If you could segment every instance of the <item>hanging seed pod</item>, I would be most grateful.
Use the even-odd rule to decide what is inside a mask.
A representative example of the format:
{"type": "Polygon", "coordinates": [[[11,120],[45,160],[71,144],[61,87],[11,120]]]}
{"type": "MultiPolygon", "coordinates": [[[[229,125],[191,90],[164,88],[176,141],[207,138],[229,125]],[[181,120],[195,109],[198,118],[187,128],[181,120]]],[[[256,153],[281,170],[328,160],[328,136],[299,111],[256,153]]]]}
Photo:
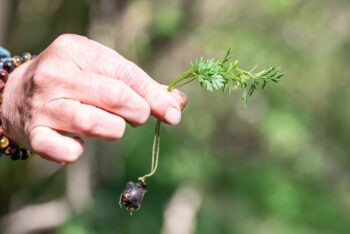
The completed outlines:
{"type": "Polygon", "coordinates": [[[138,178],[138,182],[136,183],[132,182],[128,182],[126,187],[121,195],[119,200],[119,204],[120,206],[125,205],[126,209],[132,212],[137,210],[140,208],[143,197],[146,192],[145,187],[146,189],[146,185],[145,181],[146,179],[154,174],[156,170],[158,165],[159,151],[159,145],[160,125],[160,121],[158,120],[156,125],[155,134],[152,152],[152,160],[151,171],[147,174],[143,176],[138,178]]]}
{"type": "Polygon", "coordinates": [[[146,192],[145,187],[146,189],[146,185],[144,181],[139,181],[136,183],[132,182],[128,182],[126,187],[122,194],[121,194],[119,202],[120,206],[124,205],[125,206],[127,210],[132,211],[138,210],[140,208],[143,197],[146,192]]]}

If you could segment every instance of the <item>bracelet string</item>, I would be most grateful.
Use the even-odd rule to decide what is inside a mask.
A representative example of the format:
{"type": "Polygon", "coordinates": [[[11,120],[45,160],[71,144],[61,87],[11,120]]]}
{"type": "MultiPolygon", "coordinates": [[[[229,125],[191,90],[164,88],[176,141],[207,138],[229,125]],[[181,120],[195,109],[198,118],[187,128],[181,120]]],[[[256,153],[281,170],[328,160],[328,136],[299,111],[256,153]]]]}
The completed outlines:
{"type": "MultiPolygon", "coordinates": [[[[32,58],[31,54],[26,52],[16,56],[11,57],[11,53],[3,47],[0,47],[0,106],[3,100],[2,95],[4,89],[10,73],[17,67],[26,62],[31,60],[32,58]]],[[[1,119],[0,120],[0,158],[4,156],[8,156],[13,160],[23,160],[28,159],[31,154],[31,152],[23,147],[18,145],[5,136],[3,131],[1,119]]],[[[0,115],[1,113],[1,106],[0,108],[0,115]]]]}

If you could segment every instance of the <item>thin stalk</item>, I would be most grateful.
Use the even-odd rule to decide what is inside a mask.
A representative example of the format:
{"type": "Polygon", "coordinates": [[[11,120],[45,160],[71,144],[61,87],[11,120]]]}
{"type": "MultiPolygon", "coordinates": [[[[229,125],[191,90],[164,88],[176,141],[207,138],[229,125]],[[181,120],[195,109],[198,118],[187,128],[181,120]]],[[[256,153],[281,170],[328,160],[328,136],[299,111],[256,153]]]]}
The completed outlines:
{"type": "MultiPolygon", "coordinates": [[[[145,182],[145,179],[153,175],[157,169],[159,160],[159,155],[160,135],[160,131],[161,121],[157,120],[155,131],[155,133],[152,150],[152,156],[151,171],[147,174],[143,176],[138,178],[139,181],[145,182]]],[[[178,83],[182,81],[191,77],[193,72],[189,71],[182,74],[173,80],[168,87],[167,90],[170,91],[176,88],[181,87],[195,80],[195,78],[193,78],[177,86],[174,86],[178,83]]]]}
{"type": "Polygon", "coordinates": [[[197,79],[195,77],[193,78],[192,79],[185,82],[179,85],[174,87],[174,89],[177,89],[185,85],[186,85],[191,82],[197,79]]]}
{"type": "Polygon", "coordinates": [[[155,136],[153,145],[152,154],[152,168],[151,172],[143,176],[138,178],[139,181],[145,182],[145,179],[153,175],[157,169],[159,156],[159,151],[160,133],[160,128],[161,124],[160,120],[157,120],[155,132],[155,136]]]}
{"type": "Polygon", "coordinates": [[[170,91],[172,90],[174,85],[183,80],[186,79],[192,75],[192,71],[190,70],[186,72],[185,72],[174,79],[169,85],[167,90],[170,91]]]}
{"type": "Polygon", "coordinates": [[[156,147],[157,137],[157,124],[156,127],[155,131],[153,144],[152,151],[152,158],[151,171],[153,171],[154,167],[154,157],[156,148],[155,145],[156,147]]]}

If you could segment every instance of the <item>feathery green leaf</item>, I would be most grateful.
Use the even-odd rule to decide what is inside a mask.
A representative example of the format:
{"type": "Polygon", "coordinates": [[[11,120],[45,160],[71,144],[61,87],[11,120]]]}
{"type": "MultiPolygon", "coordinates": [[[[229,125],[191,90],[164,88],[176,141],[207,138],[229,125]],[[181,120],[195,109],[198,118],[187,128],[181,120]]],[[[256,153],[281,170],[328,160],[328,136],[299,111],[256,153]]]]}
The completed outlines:
{"type": "Polygon", "coordinates": [[[254,73],[256,66],[249,71],[239,68],[237,60],[230,62],[231,56],[231,48],[229,48],[223,60],[216,60],[212,58],[205,61],[202,57],[190,63],[190,70],[182,74],[171,82],[168,88],[169,90],[180,87],[194,80],[198,81],[201,87],[211,92],[218,90],[224,92],[231,92],[237,90],[243,91],[242,98],[245,108],[247,104],[247,95],[251,96],[257,88],[263,89],[270,81],[276,83],[285,75],[279,71],[275,66],[254,73]]]}

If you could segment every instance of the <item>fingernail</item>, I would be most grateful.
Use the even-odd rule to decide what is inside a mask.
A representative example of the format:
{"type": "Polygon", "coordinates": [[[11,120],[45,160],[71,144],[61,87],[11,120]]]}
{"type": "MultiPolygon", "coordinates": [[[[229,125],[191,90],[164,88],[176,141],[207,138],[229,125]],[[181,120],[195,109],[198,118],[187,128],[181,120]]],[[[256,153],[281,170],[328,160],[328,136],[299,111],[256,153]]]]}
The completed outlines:
{"type": "Polygon", "coordinates": [[[173,107],[170,109],[169,109],[165,115],[165,119],[169,124],[173,125],[177,125],[181,120],[181,112],[177,109],[173,107]]]}

